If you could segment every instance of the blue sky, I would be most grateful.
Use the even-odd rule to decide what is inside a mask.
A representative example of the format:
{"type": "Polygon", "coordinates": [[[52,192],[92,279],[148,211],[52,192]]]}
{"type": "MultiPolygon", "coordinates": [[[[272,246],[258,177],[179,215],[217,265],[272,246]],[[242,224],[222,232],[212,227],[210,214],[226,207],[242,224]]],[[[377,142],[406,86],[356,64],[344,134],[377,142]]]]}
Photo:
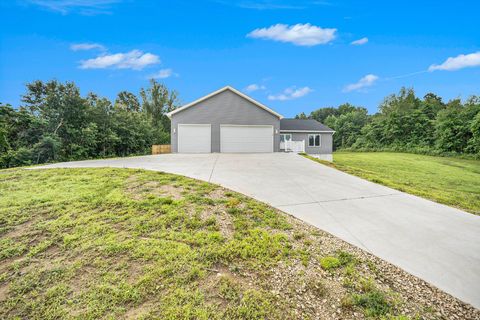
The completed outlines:
{"type": "Polygon", "coordinates": [[[286,116],[347,102],[366,107],[373,114],[385,96],[397,92],[402,86],[413,87],[420,96],[428,92],[437,93],[446,100],[459,97],[464,99],[474,94],[480,95],[480,23],[478,19],[480,1],[441,2],[437,1],[279,1],[273,0],[203,1],[35,0],[0,1],[0,102],[18,106],[26,83],[37,79],[46,80],[74,81],[85,95],[89,90],[112,99],[123,89],[137,94],[140,88],[148,85],[148,79],[153,76],[179,92],[181,102],[187,103],[228,84],[233,86],[286,116]]]}

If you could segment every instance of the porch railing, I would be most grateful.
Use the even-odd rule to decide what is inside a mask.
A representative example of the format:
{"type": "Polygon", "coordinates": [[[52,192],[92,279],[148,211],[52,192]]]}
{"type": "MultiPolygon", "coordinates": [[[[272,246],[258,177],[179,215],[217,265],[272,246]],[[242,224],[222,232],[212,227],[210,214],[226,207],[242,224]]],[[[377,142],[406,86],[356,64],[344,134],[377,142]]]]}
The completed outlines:
{"type": "Polygon", "coordinates": [[[286,141],[284,142],[285,152],[290,152],[301,153],[305,152],[305,141],[303,140],[301,141],[286,141]]]}

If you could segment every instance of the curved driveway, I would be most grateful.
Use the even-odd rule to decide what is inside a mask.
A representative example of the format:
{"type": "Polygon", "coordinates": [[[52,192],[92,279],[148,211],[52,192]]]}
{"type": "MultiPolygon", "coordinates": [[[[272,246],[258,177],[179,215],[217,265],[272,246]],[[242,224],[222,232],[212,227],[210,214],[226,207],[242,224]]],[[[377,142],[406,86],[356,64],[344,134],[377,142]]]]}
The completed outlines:
{"type": "Polygon", "coordinates": [[[68,167],[117,167],[140,168],[174,173],[216,183],[264,202],[320,228],[393,264],[470,304],[480,309],[480,217],[443,205],[372,183],[317,163],[294,154],[275,153],[271,154],[174,154],[61,163],[44,166],[39,168],[68,167]]]}

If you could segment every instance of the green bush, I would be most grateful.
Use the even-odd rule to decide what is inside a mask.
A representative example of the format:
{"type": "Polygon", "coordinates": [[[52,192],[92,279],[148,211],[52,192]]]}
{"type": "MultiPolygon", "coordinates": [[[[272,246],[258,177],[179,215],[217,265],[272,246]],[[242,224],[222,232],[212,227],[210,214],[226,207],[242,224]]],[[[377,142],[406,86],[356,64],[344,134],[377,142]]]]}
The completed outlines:
{"type": "Polygon", "coordinates": [[[9,154],[9,167],[23,166],[32,164],[33,152],[33,150],[25,147],[20,147],[19,149],[15,150],[11,150],[9,154]]]}

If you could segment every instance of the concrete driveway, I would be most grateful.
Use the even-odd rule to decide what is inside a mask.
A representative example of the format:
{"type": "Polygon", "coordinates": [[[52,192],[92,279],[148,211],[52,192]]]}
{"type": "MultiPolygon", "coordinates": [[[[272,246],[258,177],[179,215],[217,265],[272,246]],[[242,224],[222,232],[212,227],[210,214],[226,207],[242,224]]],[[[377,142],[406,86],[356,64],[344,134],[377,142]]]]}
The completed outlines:
{"type": "Polygon", "coordinates": [[[173,154],[52,164],[40,168],[71,167],[115,167],[140,168],[175,173],[219,184],[269,204],[370,252],[466,302],[480,309],[480,217],[366,181],[293,154],[276,153],[272,154],[205,154],[197,155],[173,154]]]}

